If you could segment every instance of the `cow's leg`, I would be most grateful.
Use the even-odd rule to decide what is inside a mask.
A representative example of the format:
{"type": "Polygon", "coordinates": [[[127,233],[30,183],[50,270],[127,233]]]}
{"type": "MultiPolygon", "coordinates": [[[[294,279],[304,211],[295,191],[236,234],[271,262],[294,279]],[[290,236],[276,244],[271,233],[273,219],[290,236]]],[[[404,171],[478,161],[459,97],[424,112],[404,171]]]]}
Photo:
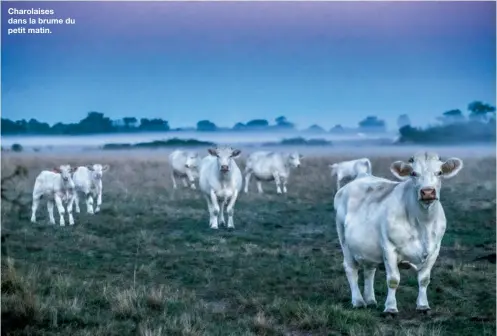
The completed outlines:
{"type": "Polygon", "coordinates": [[[60,219],[59,220],[60,226],[65,226],[65,221],[64,217],[65,211],[60,195],[57,193],[55,193],[55,203],[57,207],[59,214],[60,219]]]}
{"type": "Polygon", "coordinates": [[[352,304],[354,308],[366,307],[366,304],[362,296],[358,283],[358,267],[357,263],[353,259],[347,249],[343,250],[344,257],[344,261],[343,263],[347,279],[351,290],[352,304]]]}
{"type": "Polygon", "coordinates": [[[225,207],[227,203],[227,199],[224,199],[220,206],[220,210],[218,218],[218,221],[220,225],[225,225],[224,210],[225,207]]]}
{"type": "Polygon", "coordinates": [[[416,309],[422,312],[430,310],[430,308],[427,296],[427,288],[430,282],[431,270],[438,256],[440,248],[440,244],[439,246],[432,255],[428,257],[423,268],[418,270],[418,282],[419,290],[417,299],[416,304],[417,305],[416,309]]]}
{"type": "Polygon", "coordinates": [[[182,177],[182,182],[184,187],[187,188],[188,188],[188,181],[186,177],[182,177]]]}
{"type": "Polygon", "coordinates": [[[274,173],[273,171],[273,175],[276,186],[276,190],[278,194],[280,194],[282,193],[280,185],[281,183],[279,174],[276,170],[274,173]]]}
{"type": "Polygon", "coordinates": [[[234,228],[234,221],[233,217],[234,213],[234,206],[238,196],[238,190],[235,190],[228,204],[227,209],[228,219],[228,223],[227,227],[230,228],[234,228]]]}
{"type": "Polygon", "coordinates": [[[73,192],[70,196],[67,208],[69,223],[69,225],[74,225],[75,222],[74,219],[72,211],[73,211],[73,207],[75,200],[75,193],[73,192]]]}
{"type": "Polygon", "coordinates": [[[288,178],[286,177],[281,177],[282,187],[282,189],[283,193],[287,193],[287,182],[288,178]]]}
{"type": "Polygon", "coordinates": [[[102,182],[100,179],[99,183],[97,195],[97,205],[95,209],[95,213],[96,213],[100,212],[102,201],[102,182]]]}
{"type": "Polygon", "coordinates": [[[210,227],[214,229],[218,229],[218,218],[220,210],[220,208],[217,197],[213,189],[212,188],[210,194],[210,198],[212,209],[210,223],[210,227]]]}
{"type": "Polygon", "coordinates": [[[173,188],[176,189],[177,189],[177,184],[175,179],[175,175],[174,172],[171,172],[171,177],[173,184],[173,188]]]}
{"type": "Polygon", "coordinates": [[[396,291],[399,285],[400,281],[400,274],[397,261],[397,256],[393,247],[388,244],[384,249],[384,262],[386,273],[386,277],[388,289],[387,297],[386,299],[384,313],[394,314],[398,313],[396,297],[396,291]]]}
{"type": "Polygon", "coordinates": [[[257,184],[258,193],[262,194],[263,193],[262,184],[262,183],[259,179],[256,184],[257,184]]]}
{"type": "Polygon", "coordinates": [[[245,178],[245,182],[244,191],[246,193],[248,193],[248,188],[252,173],[252,171],[248,169],[246,172],[245,178]]]}
{"type": "Polygon", "coordinates": [[[50,224],[55,224],[54,211],[54,202],[52,199],[48,198],[47,203],[47,208],[49,216],[49,220],[50,224]]]}
{"type": "Polygon", "coordinates": [[[36,216],[37,208],[38,208],[41,196],[42,195],[34,194],[33,193],[32,208],[32,212],[31,221],[32,223],[36,223],[36,216]]]}
{"type": "Polygon", "coordinates": [[[364,267],[363,272],[364,270],[364,294],[363,296],[367,305],[370,305],[377,306],[377,302],[375,298],[374,287],[374,278],[376,270],[376,267],[370,266],[369,265],[364,267]]]}
{"type": "Polygon", "coordinates": [[[87,191],[89,192],[85,192],[86,203],[87,209],[87,213],[90,214],[94,214],[93,205],[93,198],[91,192],[87,191]]]}
{"type": "Polygon", "coordinates": [[[78,192],[76,191],[74,192],[75,196],[74,203],[75,207],[75,211],[76,213],[80,213],[79,198],[78,192]]]}

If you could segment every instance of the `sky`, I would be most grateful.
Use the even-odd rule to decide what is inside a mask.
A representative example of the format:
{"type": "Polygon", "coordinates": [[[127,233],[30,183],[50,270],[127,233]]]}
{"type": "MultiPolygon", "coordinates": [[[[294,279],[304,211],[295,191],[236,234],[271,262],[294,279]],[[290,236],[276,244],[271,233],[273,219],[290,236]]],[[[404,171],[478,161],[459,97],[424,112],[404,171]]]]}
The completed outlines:
{"type": "Polygon", "coordinates": [[[99,111],[113,119],[131,116],[167,119],[172,127],[194,126],[198,120],[208,119],[220,126],[233,126],[236,122],[262,118],[274,123],[274,118],[283,115],[302,129],[316,123],[328,129],[335,125],[353,126],[370,114],[385,120],[390,129],[396,129],[397,116],[406,112],[415,125],[423,126],[434,122],[442,112],[456,108],[465,111],[470,101],[479,100],[496,106],[496,2],[175,2],[16,2],[2,1],[2,79],[2,117],[14,119],[33,118],[48,122],[78,122],[90,111],[99,111]],[[52,34],[8,34],[8,30],[20,25],[7,23],[9,18],[74,18],[74,25],[38,25],[52,29],[52,34]],[[55,15],[8,15],[8,8],[25,9],[31,8],[54,9],[55,15]]]}

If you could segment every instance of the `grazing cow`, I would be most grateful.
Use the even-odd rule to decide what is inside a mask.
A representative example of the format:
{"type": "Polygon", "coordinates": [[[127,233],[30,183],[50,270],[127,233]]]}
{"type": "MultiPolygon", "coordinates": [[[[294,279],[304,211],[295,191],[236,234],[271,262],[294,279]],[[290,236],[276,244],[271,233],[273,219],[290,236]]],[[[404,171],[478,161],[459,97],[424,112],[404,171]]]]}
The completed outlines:
{"type": "Polygon", "coordinates": [[[398,314],[396,292],[400,281],[399,264],[407,264],[417,271],[419,290],[416,303],[418,311],[426,311],[430,309],[427,297],[427,287],[430,281],[431,270],[438,256],[442,240],[446,227],[446,219],[443,208],[440,202],[442,178],[452,178],[463,168],[463,162],[458,158],[451,158],[442,162],[436,153],[418,153],[407,162],[397,161],[392,163],[390,169],[393,175],[403,182],[396,182],[373,176],[366,176],[353,181],[339,189],[334,198],[334,205],[336,213],[336,226],[344,258],[343,263],[351,291],[352,303],[353,307],[362,307],[368,305],[376,305],[374,290],[374,275],[378,265],[384,262],[388,289],[384,313],[398,314]],[[358,284],[358,270],[361,265],[364,270],[364,298],[361,294],[358,284]]]}
{"type": "Polygon", "coordinates": [[[331,177],[336,176],[337,182],[337,190],[341,188],[341,181],[345,178],[355,179],[359,176],[371,175],[372,173],[371,163],[369,159],[365,158],[340,162],[329,165],[331,172],[331,177]]]}
{"type": "Polygon", "coordinates": [[[32,195],[33,198],[31,222],[36,224],[36,212],[41,198],[45,196],[47,199],[47,207],[49,215],[49,220],[51,224],[55,224],[54,213],[53,215],[54,200],[60,216],[60,227],[65,225],[64,215],[65,211],[63,203],[67,203],[67,209],[70,225],[74,225],[74,220],[72,211],[75,195],[75,185],[71,177],[71,175],[75,168],[73,168],[69,165],[62,165],[55,168],[51,171],[42,171],[36,178],[32,195]]]}
{"type": "Polygon", "coordinates": [[[171,176],[173,184],[173,188],[177,189],[175,177],[181,178],[183,182],[184,187],[188,187],[187,179],[189,180],[191,189],[196,189],[195,180],[198,176],[198,172],[199,158],[198,153],[194,152],[188,152],[180,150],[174,150],[169,156],[169,163],[171,167],[171,176]]]}
{"type": "Polygon", "coordinates": [[[248,188],[251,176],[254,175],[257,183],[258,192],[263,193],[262,185],[261,181],[275,181],[277,193],[285,193],[287,192],[287,184],[290,173],[290,169],[300,167],[303,156],[296,152],[294,153],[282,153],[262,151],[251,153],[247,160],[245,171],[245,183],[244,192],[248,194],[248,188]]]}
{"type": "Polygon", "coordinates": [[[99,212],[102,202],[102,177],[104,172],[108,171],[110,165],[92,164],[94,165],[79,166],[73,175],[73,179],[76,188],[75,199],[76,212],[80,214],[79,199],[78,193],[83,193],[86,199],[87,213],[92,214],[99,212]],[[94,212],[93,207],[93,198],[97,198],[97,205],[94,212]]]}
{"type": "Polygon", "coordinates": [[[209,224],[210,228],[218,229],[218,222],[222,225],[225,223],[224,218],[224,209],[225,205],[228,216],[227,228],[234,228],[233,216],[235,203],[242,188],[243,181],[241,172],[234,159],[240,155],[241,151],[230,147],[220,147],[222,148],[208,149],[209,155],[203,158],[201,162],[199,176],[199,186],[206,199],[210,217],[209,224]],[[218,199],[223,199],[220,207],[218,199]]]}

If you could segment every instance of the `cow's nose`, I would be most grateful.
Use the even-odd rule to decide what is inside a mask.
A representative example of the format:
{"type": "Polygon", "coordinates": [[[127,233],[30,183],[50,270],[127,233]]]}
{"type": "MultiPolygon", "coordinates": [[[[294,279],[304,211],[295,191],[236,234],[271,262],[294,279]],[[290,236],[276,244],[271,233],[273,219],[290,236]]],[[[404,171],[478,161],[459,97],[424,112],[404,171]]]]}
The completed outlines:
{"type": "Polygon", "coordinates": [[[423,199],[435,199],[436,197],[436,190],[433,188],[422,188],[420,191],[422,200],[423,199]]]}
{"type": "Polygon", "coordinates": [[[221,165],[221,170],[224,171],[228,171],[229,170],[229,166],[227,165],[221,165]]]}
{"type": "Polygon", "coordinates": [[[184,165],[186,166],[184,167],[189,168],[189,165],[187,164],[184,165]]]}

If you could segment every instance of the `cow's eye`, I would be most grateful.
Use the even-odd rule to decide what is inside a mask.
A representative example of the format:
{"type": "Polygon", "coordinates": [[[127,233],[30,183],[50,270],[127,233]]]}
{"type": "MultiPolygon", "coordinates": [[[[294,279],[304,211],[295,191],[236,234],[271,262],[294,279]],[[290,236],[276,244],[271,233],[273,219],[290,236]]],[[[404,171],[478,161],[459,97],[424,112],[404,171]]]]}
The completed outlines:
{"type": "Polygon", "coordinates": [[[417,175],[417,173],[413,171],[412,171],[410,175],[413,177],[416,177],[417,175]]]}
{"type": "Polygon", "coordinates": [[[444,173],[442,171],[438,171],[436,174],[438,176],[440,176],[444,173]]]}

